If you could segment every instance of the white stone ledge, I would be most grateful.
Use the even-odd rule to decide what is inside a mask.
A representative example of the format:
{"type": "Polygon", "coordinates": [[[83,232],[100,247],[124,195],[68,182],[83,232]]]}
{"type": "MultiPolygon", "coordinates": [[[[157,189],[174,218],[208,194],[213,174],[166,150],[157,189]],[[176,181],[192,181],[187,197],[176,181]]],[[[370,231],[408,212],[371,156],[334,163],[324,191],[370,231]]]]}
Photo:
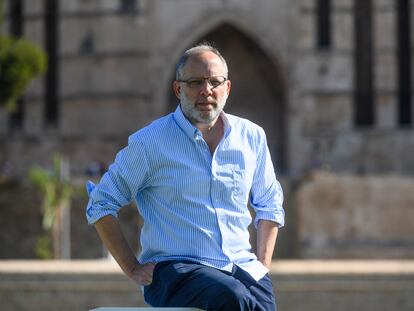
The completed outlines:
{"type": "MultiPolygon", "coordinates": [[[[270,274],[362,274],[402,274],[407,275],[414,274],[414,260],[275,260],[270,267],[270,274]]],[[[50,273],[73,274],[122,274],[121,270],[115,262],[108,260],[101,260],[96,260],[0,260],[0,273],[14,273],[18,274],[35,273],[50,273]]]]}
{"type": "Polygon", "coordinates": [[[193,308],[136,308],[118,307],[100,307],[102,308],[93,309],[89,311],[143,311],[148,310],[146,311],[153,310],[172,311],[201,311],[201,309],[193,308]]]}
{"type": "Polygon", "coordinates": [[[278,261],[274,261],[271,266],[270,271],[271,274],[406,274],[414,274],[414,260],[282,260],[278,261]]]}
{"type": "Polygon", "coordinates": [[[23,273],[21,274],[30,273],[54,273],[71,274],[75,273],[84,274],[120,274],[123,272],[116,263],[112,261],[104,259],[100,260],[96,260],[0,260],[0,273],[23,273]]]}

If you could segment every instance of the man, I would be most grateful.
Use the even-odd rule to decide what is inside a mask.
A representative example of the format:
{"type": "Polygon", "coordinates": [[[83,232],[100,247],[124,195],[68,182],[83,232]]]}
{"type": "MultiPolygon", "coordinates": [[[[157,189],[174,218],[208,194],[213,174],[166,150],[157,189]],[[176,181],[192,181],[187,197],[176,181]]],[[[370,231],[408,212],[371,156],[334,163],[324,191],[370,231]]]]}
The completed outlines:
{"type": "Polygon", "coordinates": [[[145,301],[152,306],[165,307],[196,307],[206,310],[277,310],[271,281],[267,273],[270,265],[279,227],[284,225],[283,194],[275,175],[263,130],[252,122],[224,113],[223,109],[231,89],[226,62],[217,49],[205,44],[188,49],[179,60],[173,89],[180,102],[175,112],[159,119],[131,136],[127,146],[117,154],[116,159],[98,185],[88,184],[90,198],[87,208],[88,223],[94,224],[101,239],[127,276],[143,288],[145,301]],[[120,208],[134,200],[137,202],[139,212],[143,219],[141,234],[141,251],[138,261],[126,242],[116,217],[120,208]],[[248,201],[256,213],[254,223],[257,229],[257,253],[253,254],[250,247],[248,227],[252,220],[247,206],[248,201]]]}

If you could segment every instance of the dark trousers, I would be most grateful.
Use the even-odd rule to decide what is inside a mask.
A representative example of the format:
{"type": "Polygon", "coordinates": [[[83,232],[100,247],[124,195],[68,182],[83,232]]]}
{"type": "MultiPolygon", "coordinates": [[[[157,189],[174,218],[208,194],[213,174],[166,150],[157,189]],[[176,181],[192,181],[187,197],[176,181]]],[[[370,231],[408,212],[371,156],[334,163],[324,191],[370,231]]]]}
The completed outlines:
{"type": "Polygon", "coordinates": [[[192,262],[174,261],[165,261],[159,263],[155,266],[152,284],[144,287],[144,297],[146,302],[154,307],[196,307],[203,310],[214,311],[235,311],[239,310],[246,311],[276,311],[276,304],[271,281],[268,275],[267,275],[257,282],[246,272],[235,265],[232,272],[224,272],[220,270],[192,262]]]}

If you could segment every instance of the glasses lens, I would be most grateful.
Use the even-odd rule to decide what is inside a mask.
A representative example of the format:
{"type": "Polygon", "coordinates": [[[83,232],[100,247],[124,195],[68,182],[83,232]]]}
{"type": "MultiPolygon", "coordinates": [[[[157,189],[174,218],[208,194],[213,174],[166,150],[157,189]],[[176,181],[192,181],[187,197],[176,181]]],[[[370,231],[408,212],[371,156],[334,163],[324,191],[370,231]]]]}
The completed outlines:
{"type": "Polygon", "coordinates": [[[201,86],[202,86],[202,85],[204,81],[204,79],[190,79],[186,81],[188,86],[191,88],[197,88],[201,86]]]}
{"type": "Polygon", "coordinates": [[[189,88],[195,88],[193,89],[199,88],[203,85],[205,80],[207,80],[210,85],[214,88],[219,86],[223,84],[226,80],[227,79],[223,76],[213,76],[215,77],[203,78],[192,78],[187,80],[183,80],[180,82],[185,82],[189,88]]]}
{"type": "Polygon", "coordinates": [[[221,85],[225,82],[225,77],[219,76],[215,77],[211,77],[209,78],[209,82],[212,87],[217,87],[221,85]]]}

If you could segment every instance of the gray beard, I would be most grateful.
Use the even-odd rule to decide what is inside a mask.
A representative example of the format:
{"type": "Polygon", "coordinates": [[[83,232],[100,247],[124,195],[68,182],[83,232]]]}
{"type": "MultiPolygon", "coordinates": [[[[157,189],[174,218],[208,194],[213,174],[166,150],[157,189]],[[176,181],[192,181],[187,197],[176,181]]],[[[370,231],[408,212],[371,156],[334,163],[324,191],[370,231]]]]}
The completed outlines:
{"type": "Polygon", "coordinates": [[[217,103],[217,107],[213,108],[213,110],[207,114],[203,113],[197,109],[195,103],[190,101],[185,95],[186,94],[181,93],[180,98],[181,108],[184,114],[191,122],[196,123],[209,124],[215,120],[219,116],[223,109],[226,103],[227,96],[223,97],[221,101],[217,103]]]}

